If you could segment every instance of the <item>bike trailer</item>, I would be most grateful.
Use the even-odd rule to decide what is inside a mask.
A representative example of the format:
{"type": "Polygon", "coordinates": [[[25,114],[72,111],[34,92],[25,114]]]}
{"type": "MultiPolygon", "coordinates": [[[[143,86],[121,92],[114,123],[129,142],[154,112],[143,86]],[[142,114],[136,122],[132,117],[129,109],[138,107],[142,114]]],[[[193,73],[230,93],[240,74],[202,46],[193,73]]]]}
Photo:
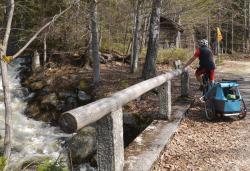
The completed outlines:
{"type": "Polygon", "coordinates": [[[242,110],[242,102],[243,100],[240,94],[240,92],[238,88],[239,84],[237,82],[233,81],[223,81],[216,84],[212,87],[207,95],[206,95],[208,99],[209,99],[212,101],[214,109],[216,113],[227,114],[240,113],[242,110]]]}

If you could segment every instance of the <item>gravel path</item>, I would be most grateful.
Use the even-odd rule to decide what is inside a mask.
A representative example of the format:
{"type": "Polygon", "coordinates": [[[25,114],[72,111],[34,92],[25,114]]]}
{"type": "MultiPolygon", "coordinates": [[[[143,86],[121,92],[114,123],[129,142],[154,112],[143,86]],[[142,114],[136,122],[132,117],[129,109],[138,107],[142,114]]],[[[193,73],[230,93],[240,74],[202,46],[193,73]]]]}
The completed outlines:
{"type": "MultiPolygon", "coordinates": [[[[187,170],[195,170],[214,171],[221,170],[236,171],[240,170],[245,171],[250,171],[250,116],[248,115],[245,119],[241,120],[234,118],[226,118],[212,122],[206,121],[203,111],[204,111],[203,104],[196,100],[189,112],[182,122],[178,130],[170,144],[166,147],[165,151],[160,158],[153,171],[164,170],[178,170],[182,171],[187,170]]],[[[249,92],[250,84],[250,62],[228,62],[222,67],[218,67],[217,72],[218,74],[217,78],[220,79],[222,78],[241,79],[240,84],[242,94],[247,102],[250,111],[250,90],[249,92]]]]}

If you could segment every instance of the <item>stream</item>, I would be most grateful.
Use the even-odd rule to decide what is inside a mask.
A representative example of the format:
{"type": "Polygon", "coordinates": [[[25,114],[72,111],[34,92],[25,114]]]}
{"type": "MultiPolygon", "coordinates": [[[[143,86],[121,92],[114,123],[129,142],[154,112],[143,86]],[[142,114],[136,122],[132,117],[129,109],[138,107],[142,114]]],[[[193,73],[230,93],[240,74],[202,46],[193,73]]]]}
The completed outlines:
{"type": "MultiPolygon", "coordinates": [[[[56,127],[52,127],[48,124],[41,122],[28,118],[24,115],[24,111],[27,105],[25,101],[24,93],[22,93],[23,88],[20,84],[20,80],[18,77],[19,74],[17,70],[21,67],[20,63],[21,63],[23,59],[18,59],[8,67],[9,72],[10,86],[12,97],[12,112],[13,110],[12,123],[13,126],[12,131],[12,150],[11,157],[8,170],[17,170],[23,163],[28,162],[32,162],[33,160],[44,159],[44,158],[57,159],[62,152],[63,154],[63,149],[61,146],[63,138],[72,136],[68,134],[63,133],[60,129],[56,127]]],[[[3,149],[4,131],[4,109],[3,94],[2,81],[0,81],[0,130],[1,139],[0,142],[0,146],[1,150],[3,149]]]]}

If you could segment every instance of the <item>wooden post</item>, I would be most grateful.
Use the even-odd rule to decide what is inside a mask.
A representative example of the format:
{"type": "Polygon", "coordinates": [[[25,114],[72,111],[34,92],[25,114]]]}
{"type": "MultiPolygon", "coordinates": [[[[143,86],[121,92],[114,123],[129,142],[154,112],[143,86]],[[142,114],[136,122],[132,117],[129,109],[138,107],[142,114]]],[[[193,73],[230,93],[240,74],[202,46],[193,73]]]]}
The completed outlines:
{"type": "Polygon", "coordinates": [[[165,118],[170,119],[171,119],[171,82],[170,80],[168,81],[161,86],[160,87],[159,95],[160,103],[160,114],[164,116],[165,118]]]}
{"type": "Polygon", "coordinates": [[[123,133],[123,116],[122,109],[120,109],[116,111],[105,117],[98,121],[97,126],[97,156],[98,170],[101,171],[105,170],[106,171],[121,171],[123,170],[124,162],[124,154],[123,133]]]}
{"type": "Polygon", "coordinates": [[[188,71],[186,71],[182,73],[181,76],[181,96],[183,97],[187,97],[189,94],[189,75],[188,71]]]}

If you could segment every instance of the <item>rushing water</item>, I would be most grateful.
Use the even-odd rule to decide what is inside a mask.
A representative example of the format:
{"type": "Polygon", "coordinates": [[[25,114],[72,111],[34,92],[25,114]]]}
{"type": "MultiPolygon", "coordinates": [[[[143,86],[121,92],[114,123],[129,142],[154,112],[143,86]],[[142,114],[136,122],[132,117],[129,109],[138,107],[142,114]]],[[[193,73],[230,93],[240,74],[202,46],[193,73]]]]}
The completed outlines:
{"type": "MultiPolygon", "coordinates": [[[[10,170],[16,170],[16,167],[20,167],[21,164],[26,161],[31,161],[37,158],[43,158],[47,157],[56,159],[63,150],[61,146],[60,138],[70,136],[60,131],[59,128],[53,127],[45,123],[33,120],[28,118],[23,114],[27,104],[23,99],[22,93],[17,93],[22,89],[18,75],[17,68],[21,67],[20,66],[21,58],[16,63],[9,67],[10,86],[12,94],[12,106],[13,114],[12,118],[13,132],[12,139],[13,143],[10,164],[10,170]]],[[[0,81],[0,129],[1,139],[0,146],[3,147],[4,127],[4,107],[3,96],[2,81],[0,81]]]]}

